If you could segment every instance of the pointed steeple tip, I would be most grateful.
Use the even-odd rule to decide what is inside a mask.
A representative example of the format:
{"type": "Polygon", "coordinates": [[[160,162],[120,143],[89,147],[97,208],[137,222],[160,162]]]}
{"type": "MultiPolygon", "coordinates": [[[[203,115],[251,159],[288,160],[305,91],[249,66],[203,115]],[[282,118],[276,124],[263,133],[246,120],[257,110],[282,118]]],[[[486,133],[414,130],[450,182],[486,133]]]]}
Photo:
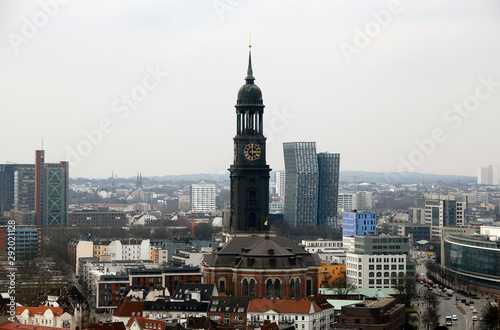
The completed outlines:
{"type": "Polygon", "coordinates": [[[247,84],[253,84],[255,79],[253,76],[253,72],[251,62],[251,42],[249,45],[249,59],[248,66],[247,75],[245,79],[247,84]]]}

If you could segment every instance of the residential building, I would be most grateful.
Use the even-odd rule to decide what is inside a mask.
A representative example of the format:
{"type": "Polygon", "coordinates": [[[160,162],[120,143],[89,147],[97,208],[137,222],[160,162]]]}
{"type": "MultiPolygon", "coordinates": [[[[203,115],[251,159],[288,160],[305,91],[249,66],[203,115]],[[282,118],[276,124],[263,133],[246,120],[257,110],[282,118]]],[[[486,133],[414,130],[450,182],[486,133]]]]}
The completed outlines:
{"type": "Polygon", "coordinates": [[[172,256],[173,267],[174,266],[180,267],[185,266],[195,266],[199,267],[201,265],[201,261],[205,252],[203,252],[196,250],[180,250],[180,251],[172,256]]]}
{"type": "Polygon", "coordinates": [[[286,172],[284,171],[276,171],[276,192],[279,197],[285,197],[285,192],[286,176],[286,172]]]}
{"type": "Polygon", "coordinates": [[[348,283],[358,288],[391,288],[395,286],[397,278],[407,276],[414,278],[416,274],[415,264],[411,262],[410,257],[409,237],[391,236],[381,236],[370,235],[368,236],[354,236],[355,242],[354,252],[346,252],[346,271],[348,283]]]}
{"type": "Polygon", "coordinates": [[[218,297],[212,297],[208,312],[208,317],[221,326],[238,327],[245,327],[247,323],[247,311],[249,303],[252,298],[248,297],[234,297],[220,296],[218,297]]]}
{"type": "Polygon", "coordinates": [[[115,240],[111,242],[108,246],[108,253],[112,261],[115,260],[151,260],[151,254],[150,239],[123,239],[121,240],[115,240]]]}
{"type": "Polygon", "coordinates": [[[343,306],[340,315],[337,316],[337,323],[332,326],[332,329],[361,329],[365,330],[390,329],[403,329],[405,322],[405,304],[397,304],[395,298],[365,298],[364,302],[343,306]]]}
{"type": "Polygon", "coordinates": [[[341,213],[356,210],[358,209],[357,204],[357,197],[356,193],[350,193],[344,192],[338,194],[338,213],[341,214],[341,213]]]}
{"type": "Polygon", "coordinates": [[[320,288],[332,288],[336,286],[345,286],[346,282],[346,266],[338,264],[331,264],[326,261],[322,261],[322,265],[319,274],[319,279],[318,283],[320,288]]]}
{"type": "Polygon", "coordinates": [[[75,272],[77,272],[79,268],[79,264],[80,258],[89,257],[94,257],[94,246],[92,241],[81,240],[77,239],[71,239],[68,243],[68,257],[70,268],[75,272]]]}
{"type": "Polygon", "coordinates": [[[318,222],[318,183],[319,177],[318,166],[315,142],[299,142],[295,143],[283,143],[286,177],[286,190],[284,215],[285,219],[292,225],[297,227],[316,226],[318,222]]]}
{"type": "Polygon", "coordinates": [[[212,212],[217,208],[215,203],[216,199],[216,189],[215,184],[209,184],[203,181],[198,184],[193,184],[191,190],[191,206],[192,212],[197,213],[201,213],[212,212]]]}
{"type": "Polygon", "coordinates": [[[366,191],[357,191],[356,194],[357,206],[357,210],[366,211],[371,210],[373,205],[372,200],[372,192],[366,191]]]}
{"type": "Polygon", "coordinates": [[[76,328],[77,324],[76,324],[74,316],[68,313],[63,311],[62,307],[41,306],[37,307],[26,307],[18,306],[16,309],[16,316],[19,321],[19,323],[32,325],[53,327],[66,328],[76,328]]]}
{"type": "Polygon", "coordinates": [[[284,214],[285,220],[294,226],[299,227],[314,226],[318,225],[323,226],[329,230],[333,230],[337,228],[337,218],[338,182],[340,155],[329,153],[316,153],[316,146],[315,142],[287,142],[283,144],[285,164],[286,178],[286,184],[285,188],[286,192],[284,214]]]}
{"type": "Polygon", "coordinates": [[[114,274],[106,273],[101,273],[92,278],[92,271],[88,276],[88,286],[93,298],[96,300],[96,308],[116,308],[128,289],[134,287],[138,287],[152,289],[164,288],[173,293],[180,284],[200,284],[202,281],[202,273],[200,268],[196,267],[172,267],[148,269],[138,269],[136,264],[135,269],[127,269],[119,274],[116,270],[114,274]]]}
{"type": "Polygon", "coordinates": [[[490,163],[488,164],[480,167],[478,173],[478,179],[477,183],[479,184],[492,185],[498,185],[499,183],[499,167],[497,163],[490,163]]]}
{"type": "Polygon", "coordinates": [[[280,326],[293,326],[297,329],[326,330],[330,328],[330,324],[334,323],[334,308],[323,298],[315,297],[319,299],[308,298],[296,299],[263,299],[253,298],[248,305],[247,316],[247,325],[256,327],[264,325],[267,322],[274,322],[280,326]]]}
{"type": "Polygon", "coordinates": [[[343,212],[343,236],[355,236],[372,234],[376,234],[376,228],[377,222],[376,213],[368,213],[353,211],[355,212],[343,212]]]}
{"type": "Polygon", "coordinates": [[[338,198],[339,174],[340,158],[340,154],[336,153],[318,153],[317,155],[319,180],[318,181],[318,220],[317,224],[326,228],[335,230],[339,228],[338,223],[338,212],[337,214],[338,204],[337,202],[338,198]]]}
{"type": "Polygon", "coordinates": [[[14,256],[25,256],[29,255],[34,256],[41,256],[43,253],[43,228],[38,228],[34,225],[16,225],[14,226],[0,226],[0,251],[15,251],[14,256]],[[14,250],[7,248],[11,246],[14,250]]]}
{"type": "Polygon", "coordinates": [[[179,194],[178,197],[178,210],[181,211],[187,211],[191,210],[191,199],[189,194],[179,194]]]}

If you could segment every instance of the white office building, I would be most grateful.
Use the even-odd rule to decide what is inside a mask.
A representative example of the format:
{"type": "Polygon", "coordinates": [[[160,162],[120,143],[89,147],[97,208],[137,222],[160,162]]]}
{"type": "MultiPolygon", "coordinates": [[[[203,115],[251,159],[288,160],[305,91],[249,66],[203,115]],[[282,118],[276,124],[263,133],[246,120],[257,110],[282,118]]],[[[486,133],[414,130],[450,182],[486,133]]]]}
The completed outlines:
{"type": "Polygon", "coordinates": [[[192,212],[197,213],[202,213],[214,211],[216,208],[216,189],[215,184],[208,184],[203,181],[201,183],[192,185],[191,196],[191,202],[192,212]]]}

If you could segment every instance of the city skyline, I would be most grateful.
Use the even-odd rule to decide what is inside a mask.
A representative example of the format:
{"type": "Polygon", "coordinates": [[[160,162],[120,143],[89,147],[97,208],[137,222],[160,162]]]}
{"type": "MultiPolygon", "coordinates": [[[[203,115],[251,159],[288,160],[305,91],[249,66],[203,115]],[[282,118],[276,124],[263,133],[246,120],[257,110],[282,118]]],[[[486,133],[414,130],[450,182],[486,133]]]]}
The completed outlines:
{"type": "Polygon", "coordinates": [[[307,3],[303,1],[254,2],[219,0],[202,3],[191,1],[150,2],[128,1],[110,4],[93,1],[44,0],[37,2],[4,2],[0,4],[2,36],[0,42],[3,70],[1,107],[8,116],[0,136],[3,142],[0,162],[34,163],[33,151],[45,148],[48,162],[68,160],[70,177],[107,178],[112,171],[120,177],[132,177],[138,172],[151,176],[203,173],[226,173],[232,161],[231,140],[237,130],[232,116],[239,86],[243,85],[248,53],[248,34],[252,37],[252,57],[255,82],[263,91],[265,132],[267,137],[267,161],[273,171],[284,170],[282,142],[315,141],[318,152],[341,153],[340,171],[411,172],[476,176],[478,167],[488,163],[500,163],[500,156],[492,155],[498,135],[495,125],[500,117],[500,65],[497,60],[500,46],[492,41],[500,37],[500,5],[494,1],[456,2],[373,1],[369,4],[334,2],[307,3]],[[8,143],[13,136],[17,143],[8,143]]]}

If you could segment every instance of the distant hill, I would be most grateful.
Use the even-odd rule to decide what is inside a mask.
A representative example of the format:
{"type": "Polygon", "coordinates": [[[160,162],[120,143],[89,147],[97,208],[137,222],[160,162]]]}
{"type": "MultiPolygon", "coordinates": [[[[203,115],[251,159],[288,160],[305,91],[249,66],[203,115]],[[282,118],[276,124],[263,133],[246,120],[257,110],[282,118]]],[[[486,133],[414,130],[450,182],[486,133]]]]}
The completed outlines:
{"type": "Polygon", "coordinates": [[[438,182],[450,184],[455,183],[476,183],[478,178],[471,176],[447,175],[417,173],[413,172],[373,172],[351,171],[340,171],[340,182],[346,183],[351,182],[363,183],[361,182],[377,183],[438,183],[438,182]]]}
{"type": "MultiPolygon", "coordinates": [[[[477,183],[477,177],[467,176],[449,175],[427,174],[408,172],[374,172],[352,171],[340,171],[340,183],[362,183],[366,182],[371,183],[438,183],[438,182],[450,184],[457,183],[477,183]]],[[[222,174],[210,174],[208,173],[202,174],[170,175],[149,177],[143,176],[143,180],[163,182],[192,183],[196,183],[203,180],[209,182],[229,182],[229,171],[222,174]]],[[[96,182],[100,181],[104,183],[110,181],[110,178],[106,179],[71,178],[72,183],[84,183],[88,181],[92,181],[96,182]]],[[[117,178],[116,182],[130,181],[135,182],[136,177],[128,178],[117,178]]],[[[271,181],[274,181],[275,175],[271,171],[271,181]]]]}

